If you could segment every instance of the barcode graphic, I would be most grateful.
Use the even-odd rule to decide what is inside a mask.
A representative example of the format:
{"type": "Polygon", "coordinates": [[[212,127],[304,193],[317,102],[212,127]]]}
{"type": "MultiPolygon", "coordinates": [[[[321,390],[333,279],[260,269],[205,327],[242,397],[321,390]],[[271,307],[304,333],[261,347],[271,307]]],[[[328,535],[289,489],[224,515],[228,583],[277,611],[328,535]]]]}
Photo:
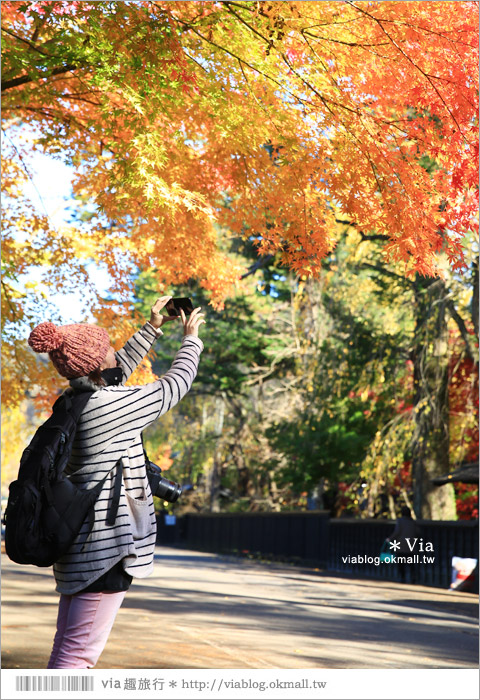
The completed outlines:
{"type": "Polygon", "coordinates": [[[35,691],[94,691],[94,678],[86,676],[16,676],[16,691],[30,692],[35,691]]]}

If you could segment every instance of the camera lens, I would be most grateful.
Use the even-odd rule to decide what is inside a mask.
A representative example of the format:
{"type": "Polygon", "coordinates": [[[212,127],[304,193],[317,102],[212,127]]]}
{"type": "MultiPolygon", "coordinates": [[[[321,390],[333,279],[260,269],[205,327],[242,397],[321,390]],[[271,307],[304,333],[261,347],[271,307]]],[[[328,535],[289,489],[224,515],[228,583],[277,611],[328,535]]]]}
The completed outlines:
{"type": "Polygon", "coordinates": [[[168,480],[161,476],[161,467],[148,460],[146,463],[147,472],[151,490],[153,495],[169,502],[176,502],[182,493],[182,487],[178,483],[168,480]]]}
{"type": "Polygon", "coordinates": [[[173,503],[177,501],[180,496],[182,492],[182,488],[180,484],[168,480],[160,476],[157,486],[156,490],[154,495],[167,501],[173,503]]]}

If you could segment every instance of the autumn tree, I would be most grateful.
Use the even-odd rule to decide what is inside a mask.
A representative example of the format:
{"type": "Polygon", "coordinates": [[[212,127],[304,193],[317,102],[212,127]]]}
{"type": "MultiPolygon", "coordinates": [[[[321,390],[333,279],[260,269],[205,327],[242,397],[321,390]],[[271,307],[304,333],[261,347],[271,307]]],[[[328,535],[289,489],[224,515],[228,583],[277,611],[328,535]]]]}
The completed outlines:
{"type": "MultiPolygon", "coordinates": [[[[59,287],[67,283],[84,292],[83,263],[90,258],[106,266],[113,279],[110,302],[96,301],[95,318],[109,326],[119,342],[132,329],[132,295],[137,271],[154,270],[158,288],[197,280],[214,306],[220,307],[245,271],[245,260],[228,244],[233,237],[244,237],[257,248],[259,266],[274,258],[296,276],[316,279],[339,237],[338,218],[378,242],[372,264],[397,265],[396,273],[434,291],[435,276],[442,275],[442,259],[459,275],[465,270],[464,240],[476,225],[478,154],[478,4],[474,2],[235,2],[2,2],[2,126],[14,149],[4,155],[9,192],[5,215],[12,224],[5,231],[7,276],[3,317],[10,361],[4,396],[13,406],[20,401],[28,382],[22,367],[32,365],[21,329],[22,319],[29,326],[49,312],[32,289],[20,289],[14,278],[16,261],[26,260],[25,272],[45,269],[59,287]],[[22,192],[8,180],[14,170],[17,183],[32,148],[63,159],[75,169],[74,194],[94,211],[77,236],[69,229],[56,231],[25,204],[22,217],[15,212],[22,192]],[[20,141],[19,134],[31,137],[28,146],[20,141]]],[[[421,429],[431,437],[437,428],[430,422],[421,429]]],[[[47,379],[40,367],[39,388],[44,391],[47,379]]]]}
{"type": "Polygon", "coordinates": [[[476,121],[477,3],[425,3],[313,2],[135,2],[3,2],[3,118],[6,129],[28,124],[40,131],[34,146],[67,159],[78,169],[74,190],[95,203],[104,216],[91,224],[87,241],[91,256],[107,264],[115,278],[115,292],[127,293],[126,271],[134,264],[142,269],[155,266],[163,284],[194,276],[220,301],[240,272],[234,260],[219,254],[215,218],[231,232],[256,235],[260,253],[280,251],[283,262],[299,273],[315,274],[335,241],[332,225],[337,207],[364,229],[388,237],[384,252],[405,264],[406,273],[437,274],[436,252],[444,248],[453,266],[462,267],[461,239],[471,226],[476,204],[476,121]],[[419,157],[434,157],[439,167],[431,174],[420,165],[419,157]]]}

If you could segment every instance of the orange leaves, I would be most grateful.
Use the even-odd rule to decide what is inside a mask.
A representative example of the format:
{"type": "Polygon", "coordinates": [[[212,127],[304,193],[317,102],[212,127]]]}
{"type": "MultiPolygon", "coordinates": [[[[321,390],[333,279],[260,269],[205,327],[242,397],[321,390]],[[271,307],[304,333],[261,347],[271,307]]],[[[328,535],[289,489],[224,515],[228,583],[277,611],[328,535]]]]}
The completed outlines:
{"type": "Polygon", "coordinates": [[[226,256],[216,254],[213,259],[204,262],[202,275],[200,270],[201,286],[211,293],[211,300],[212,306],[218,310],[222,309],[224,305],[224,300],[233,293],[234,289],[244,270],[242,266],[226,256]]]}
{"type": "Polygon", "coordinates": [[[237,262],[221,250],[219,229],[255,240],[260,253],[281,253],[281,261],[300,274],[317,275],[323,259],[335,245],[335,211],[350,217],[361,230],[387,236],[386,255],[403,263],[407,274],[438,275],[437,254],[444,251],[454,269],[463,268],[462,237],[476,225],[478,164],[478,38],[478,4],[466,2],[325,2],[212,3],[208,2],[48,3],[30,4],[29,22],[17,10],[17,3],[6,3],[3,119],[34,124],[42,130],[38,146],[72,161],[78,172],[74,191],[98,207],[99,216],[79,244],[69,242],[71,256],[87,255],[107,265],[124,300],[131,289],[131,271],[153,267],[163,285],[196,277],[219,304],[240,274],[237,262]]]}
{"type": "Polygon", "coordinates": [[[149,449],[149,456],[152,461],[160,467],[162,471],[166,471],[173,465],[174,461],[171,457],[172,449],[170,445],[166,444],[159,444],[153,451],[149,449]]]}

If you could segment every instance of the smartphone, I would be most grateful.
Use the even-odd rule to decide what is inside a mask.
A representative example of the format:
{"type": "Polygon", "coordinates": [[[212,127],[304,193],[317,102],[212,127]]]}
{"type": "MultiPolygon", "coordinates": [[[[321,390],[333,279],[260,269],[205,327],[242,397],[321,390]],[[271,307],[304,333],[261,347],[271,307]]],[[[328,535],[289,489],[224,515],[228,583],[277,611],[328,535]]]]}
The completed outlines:
{"type": "Polygon", "coordinates": [[[185,315],[189,315],[194,311],[192,302],[190,298],[173,298],[166,304],[165,308],[169,316],[180,316],[180,309],[183,309],[185,315]]]}

